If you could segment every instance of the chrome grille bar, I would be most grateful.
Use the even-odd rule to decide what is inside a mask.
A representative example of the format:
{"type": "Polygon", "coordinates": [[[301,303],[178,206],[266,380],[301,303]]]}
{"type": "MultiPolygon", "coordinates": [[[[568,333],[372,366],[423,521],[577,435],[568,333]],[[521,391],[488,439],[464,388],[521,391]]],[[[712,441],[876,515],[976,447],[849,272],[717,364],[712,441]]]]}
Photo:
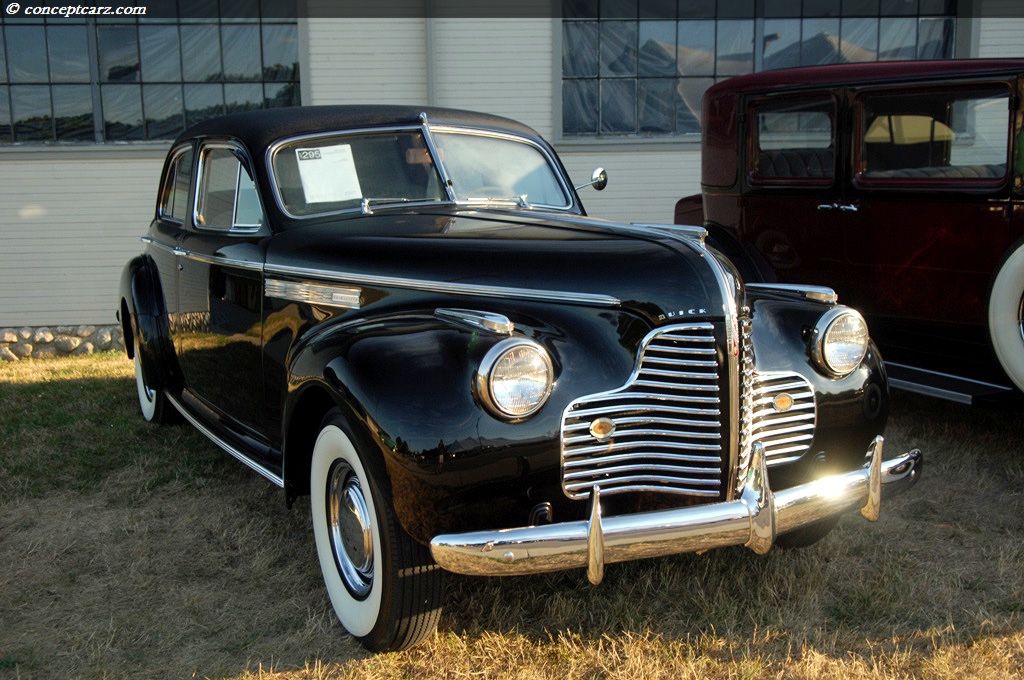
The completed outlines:
{"type": "Polygon", "coordinates": [[[752,396],[753,414],[750,435],[753,441],[761,442],[764,446],[767,466],[771,466],[788,462],[800,457],[810,449],[816,425],[816,406],[813,388],[807,380],[798,374],[790,372],[759,372],[754,375],[752,396]],[[785,394],[793,401],[789,407],[780,411],[776,406],[776,399],[785,394]]]}
{"type": "Polygon", "coordinates": [[[636,369],[630,380],[617,390],[584,397],[570,404],[563,413],[562,432],[563,490],[572,499],[587,499],[595,486],[600,486],[602,495],[635,491],[656,491],[715,498],[723,493],[723,466],[729,450],[723,439],[719,362],[714,325],[705,321],[674,326],[653,332],[643,341],[636,369]],[[614,425],[614,432],[603,441],[591,433],[591,424],[598,419],[609,419],[614,425]]]}

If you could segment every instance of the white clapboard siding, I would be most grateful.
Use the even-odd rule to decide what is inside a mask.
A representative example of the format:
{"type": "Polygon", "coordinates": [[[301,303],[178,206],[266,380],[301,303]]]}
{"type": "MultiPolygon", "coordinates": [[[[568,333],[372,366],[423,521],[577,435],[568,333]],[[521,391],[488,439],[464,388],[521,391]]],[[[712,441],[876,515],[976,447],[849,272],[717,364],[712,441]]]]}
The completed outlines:
{"type": "Polygon", "coordinates": [[[339,19],[319,18],[303,23],[307,28],[308,60],[303,61],[304,90],[310,94],[307,104],[421,104],[427,103],[426,20],[421,18],[370,19],[354,18],[339,19]]]}
{"type": "Polygon", "coordinates": [[[547,138],[551,135],[553,122],[553,31],[554,23],[550,18],[499,19],[436,19],[433,24],[434,76],[435,88],[434,101],[437,105],[474,110],[510,117],[531,126],[547,138]]]}
{"type": "Polygon", "coordinates": [[[113,324],[120,274],[125,262],[143,249],[138,237],[144,234],[153,215],[159,174],[167,148],[157,146],[150,151],[133,150],[124,156],[109,152],[97,152],[95,158],[83,157],[82,152],[42,151],[37,158],[21,153],[0,162],[0,282],[0,327],[93,324],[113,324]]]}
{"type": "Polygon", "coordinates": [[[982,6],[977,48],[971,55],[980,58],[1015,58],[1024,56],[1024,18],[1019,18],[1021,14],[1021,0],[985,0],[982,6]]]}
{"type": "Polygon", "coordinates": [[[590,188],[581,189],[579,194],[589,214],[594,217],[619,221],[669,223],[673,221],[675,203],[679,198],[700,192],[700,153],[697,147],[678,148],[654,146],[647,150],[615,151],[613,147],[605,151],[574,151],[570,145],[557,149],[575,185],[588,182],[595,167],[604,167],[609,175],[609,183],[605,191],[597,192],[590,188]]]}

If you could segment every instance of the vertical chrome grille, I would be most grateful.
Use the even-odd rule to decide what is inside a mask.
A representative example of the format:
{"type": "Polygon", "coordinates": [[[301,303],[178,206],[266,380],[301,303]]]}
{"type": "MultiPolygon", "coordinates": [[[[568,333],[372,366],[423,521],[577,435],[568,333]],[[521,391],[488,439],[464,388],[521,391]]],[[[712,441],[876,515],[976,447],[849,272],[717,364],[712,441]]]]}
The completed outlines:
{"type": "Polygon", "coordinates": [[[771,466],[796,459],[808,451],[813,440],[816,421],[816,408],[813,388],[803,376],[792,372],[760,372],[755,374],[751,398],[753,422],[751,428],[752,441],[759,441],[764,445],[767,465],[771,466]],[[781,396],[781,405],[792,403],[784,410],[780,410],[778,401],[781,396]]]}
{"type": "Polygon", "coordinates": [[[563,491],[572,499],[588,498],[592,487],[599,484],[603,495],[631,491],[657,491],[718,498],[722,492],[724,459],[728,457],[722,430],[722,402],[719,357],[713,324],[702,322],[669,327],[650,334],[643,345],[634,375],[626,385],[614,391],[587,396],[570,404],[563,415],[562,434],[563,491]],[[601,418],[611,422],[615,431],[608,437],[592,434],[592,425],[601,418]]]}

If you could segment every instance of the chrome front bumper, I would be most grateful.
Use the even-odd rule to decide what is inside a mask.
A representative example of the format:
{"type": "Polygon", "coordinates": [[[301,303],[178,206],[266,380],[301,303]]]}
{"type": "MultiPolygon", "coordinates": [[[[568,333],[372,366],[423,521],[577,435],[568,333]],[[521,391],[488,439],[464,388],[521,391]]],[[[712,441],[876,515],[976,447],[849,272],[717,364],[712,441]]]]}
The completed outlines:
{"type": "Polygon", "coordinates": [[[882,458],[883,438],[877,436],[868,452],[869,462],[862,468],[776,492],[769,488],[763,448],[756,443],[744,490],[738,499],[719,503],[605,518],[601,516],[599,487],[593,490],[589,520],[502,530],[439,535],[431,541],[431,551],[438,565],[451,572],[470,575],[520,575],[585,567],[593,584],[601,582],[605,564],[744,544],[761,555],[771,549],[776,536],[860,506],[862,515],[872,522],[878,519],[882,494],[889,495],[911,486],[920,475],[923,457],[918,449],[884,462],[882,458]]]}

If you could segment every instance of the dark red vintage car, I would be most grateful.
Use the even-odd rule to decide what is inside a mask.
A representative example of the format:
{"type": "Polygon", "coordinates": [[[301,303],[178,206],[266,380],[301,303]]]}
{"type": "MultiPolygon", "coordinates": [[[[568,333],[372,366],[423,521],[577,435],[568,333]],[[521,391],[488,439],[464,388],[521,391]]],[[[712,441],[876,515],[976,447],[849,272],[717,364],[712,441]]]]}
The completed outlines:
{"type": "Polygon", "coordinates": [[[969,403],[979,399],[1011,396],[1024,387],[1024,246],[1024,145],[1020,138],[1024,110],[1021,95],[1024,60],[961,60],[833,65],[758,73],[723,81],[706,92],[703,107],[702,195],[684,198],[676,205],[675,222],[705,225],[712,243],[731,257],[749,281],[827,284],[864,314],[883,353],[893,385],[969,403]]]}

